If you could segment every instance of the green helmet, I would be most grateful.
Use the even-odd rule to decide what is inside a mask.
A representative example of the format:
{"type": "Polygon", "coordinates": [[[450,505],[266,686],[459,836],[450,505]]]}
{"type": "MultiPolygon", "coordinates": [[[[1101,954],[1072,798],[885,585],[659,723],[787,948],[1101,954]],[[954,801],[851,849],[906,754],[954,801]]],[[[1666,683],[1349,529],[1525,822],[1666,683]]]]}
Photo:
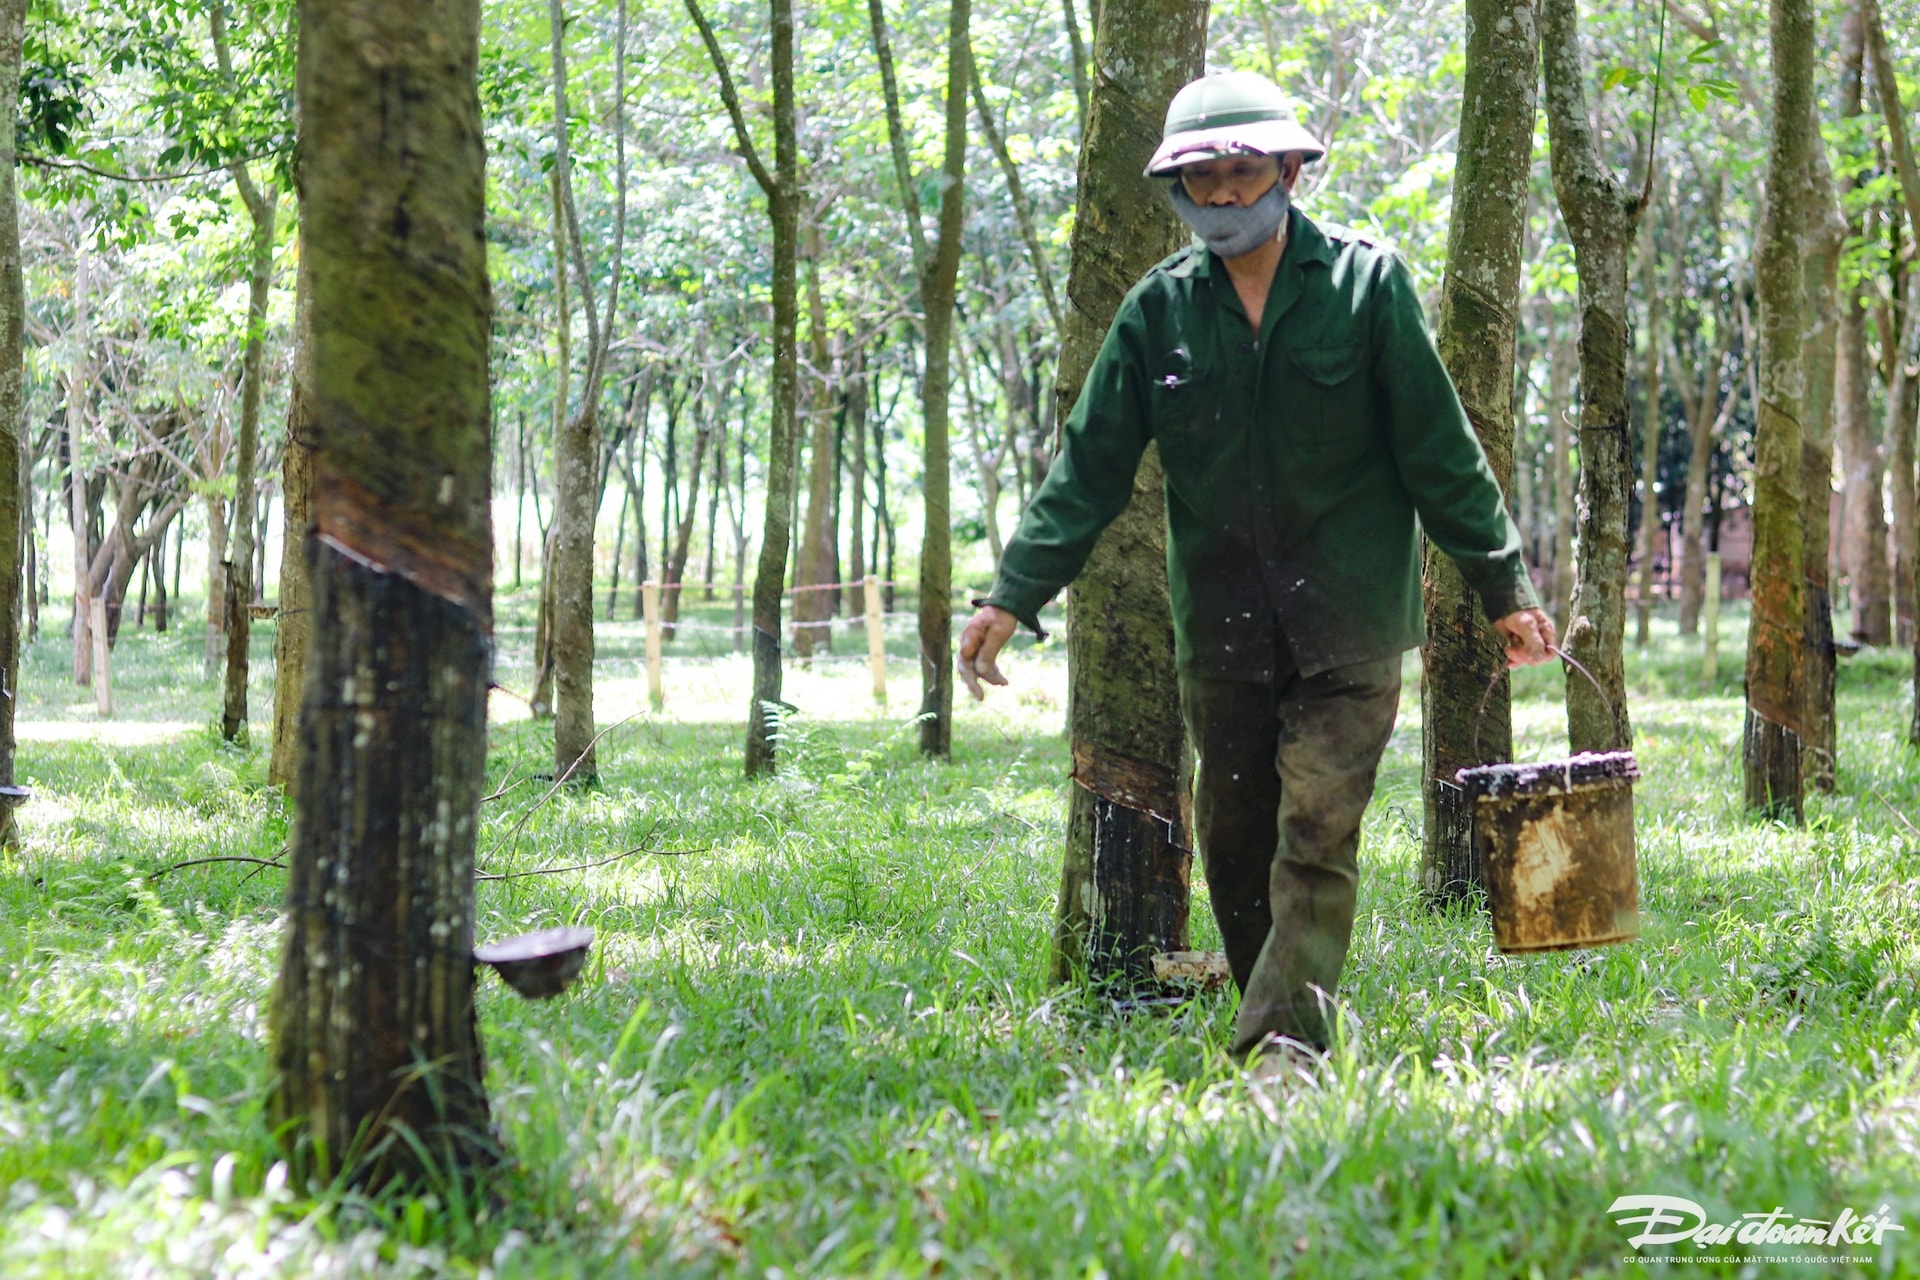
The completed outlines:
{"type": "Polygon", "coordinates": [[[1326,148],[1297,123],[1285,94],[1268,78],[1253,72],[1222,72],[1204,76],[1183,87],[1169,103],[1162,141],[1145,170],[1148,176],[1168,175],[1185,164],[1237,153],[1284,154],[1298,152],[1308,161],[1324,157],[1326,148]]]}

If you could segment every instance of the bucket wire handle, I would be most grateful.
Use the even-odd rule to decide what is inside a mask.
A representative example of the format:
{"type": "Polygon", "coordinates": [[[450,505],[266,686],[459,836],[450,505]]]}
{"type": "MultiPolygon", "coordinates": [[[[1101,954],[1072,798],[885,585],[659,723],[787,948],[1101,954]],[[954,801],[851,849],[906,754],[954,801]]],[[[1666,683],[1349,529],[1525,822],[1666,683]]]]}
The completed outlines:
{"type": "MultiPolygon", "coordinates": [[[[1496,670],[1484,692],[1476,713],[1472,755],[1478,762],[1480,755],[1480,738],[1484,714],[1491,696],[1503,676],[1507,675],[1510,669],[1504,666],[1496,670]]],[[[1605,690],[1595,676],[1582,664],[1563,649],[1555,645],[1547,645],[1546,653],[1557,657],[1582,674],[1593,686],[1603,703],[1612,707],[1605,690]]]]}

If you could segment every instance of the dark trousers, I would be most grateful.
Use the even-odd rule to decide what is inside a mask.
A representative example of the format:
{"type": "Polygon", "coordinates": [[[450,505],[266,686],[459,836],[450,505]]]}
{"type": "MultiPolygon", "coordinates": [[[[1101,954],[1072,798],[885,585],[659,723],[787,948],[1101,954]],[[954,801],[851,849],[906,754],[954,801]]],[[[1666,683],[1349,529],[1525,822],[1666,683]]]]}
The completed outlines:
{"type": "Polygon", "coordinates": [[[1180,677],[1182,711],[1196,756],[1194,819],[1196,838],[1232,976],[1242,995],[1233,1052],[1244,1056],[1270,1035],[1286,1036],[1322,1048],[1329,1042],[1324,1001],[1334,996],[1351,937],[1356,897],[1359,829],[1397,713],[1401,662],[1398,656],[1329,670],[1308,678],[1288,668],[1269,684],[1180,677]]]}

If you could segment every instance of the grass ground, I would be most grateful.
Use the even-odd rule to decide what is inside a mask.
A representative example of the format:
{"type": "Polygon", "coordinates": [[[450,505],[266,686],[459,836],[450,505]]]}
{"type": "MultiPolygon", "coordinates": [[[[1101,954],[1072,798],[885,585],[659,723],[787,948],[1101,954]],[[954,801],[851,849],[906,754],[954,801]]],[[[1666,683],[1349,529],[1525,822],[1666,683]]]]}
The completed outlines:
{"type": "MultiPolygon", "coordinates": [[[[907,718],[917,697],[908,640],[896,639],[891,709],[876,714],[860,662],[825,662],[788,678],[794,718],[780,776],[750,785],[738,776],[747,666],[718,643],[669,664],[667,711],[630,720],[602,743],[602,788],[558,798],[504,837],[538,792],[523,785],[489,808],[482,860],[493,871],[584,861],[644,844],[650,851],[588,873],[480,884],[482,937],[564,922],[593,924],[600,936],[586,979],[560,1000],[526,1004],[488,977],[480,1002],[496,1120],[518,1161],[483,1208],[291,1184],[265,1125],[265,1016],[276,960],[279,873],[232,863],[161,872],[183,858],[276,854],[288,825],[259,751],[222,746],[194,630],[124,636],[117,658],[119,716],[98,724],[57,636],[33,647],[22,680],[23,841],[0,870],[0,1276],[1454,1276],[1920,1274],[1920,1001],[1913,930],[1920,892],[1920,755],[1905,745],[1908,665],[1901,655],[1864,653],[1840,670],[1840,791],[1813,801],[1805,829],[1750,823],[1738,811],[1740,619],[1733,618],[1712,688],[1669,620],[1632,664],[1643,939],[1591,953],[1503,958],[1478,913],[1429,914],[1417,897],[1419,700],[1411,683],[1365,831],[1364,878],[1335,1066],[1275,1103],[1244,1086],[1224,1054],[1233,1001],[1208,995],[1170,1013],[1126,1015],[1042,978],[1062,823],[1064,660],[1057,644],[1013,657],[1014,688],[957,717],[955,764],[922,763],[907,718]],[[1636,1192],[1686,1196],[1720,1222],[1776,1208],[1807,1219],[1887,1209],[1907,1229],[1850,1251],[1735,1245],[1639,1266],[1608,1206],[1636,1192]]],[[[550,768],[550,735],[499,695],[490,766],[496,783],[550,768]]],[[[645,706],[638,629],[622,623],[603,636],[600,696],[607,722],[645,706]]],[[[1523,672],[1517,711],[1522,755],[1560,754],[1557,676],[1523,672]]],[[[501,682],[525,690],[524,637],[502,631],[501,682]]],[[[1193,942],[1218,944],[1202,905],[1193,942]]]]}

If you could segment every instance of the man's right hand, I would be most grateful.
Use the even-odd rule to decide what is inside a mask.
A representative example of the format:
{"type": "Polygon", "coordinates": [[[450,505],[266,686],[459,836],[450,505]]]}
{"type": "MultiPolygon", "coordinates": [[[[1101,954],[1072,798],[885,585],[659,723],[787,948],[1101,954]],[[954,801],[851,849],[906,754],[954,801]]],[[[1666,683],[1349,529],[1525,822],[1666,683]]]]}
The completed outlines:
{"type": "Polygon", "coordinates": [[[999,652],[1018,629],[1018,622],[1012,614],[996,606],[985,605],[969,621],[961,634],[956,662],[957,671],[976,702],[985,699],[981,682],[1005,687],[1008,682],[995,663],[999,652]]]}

